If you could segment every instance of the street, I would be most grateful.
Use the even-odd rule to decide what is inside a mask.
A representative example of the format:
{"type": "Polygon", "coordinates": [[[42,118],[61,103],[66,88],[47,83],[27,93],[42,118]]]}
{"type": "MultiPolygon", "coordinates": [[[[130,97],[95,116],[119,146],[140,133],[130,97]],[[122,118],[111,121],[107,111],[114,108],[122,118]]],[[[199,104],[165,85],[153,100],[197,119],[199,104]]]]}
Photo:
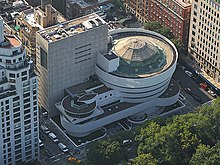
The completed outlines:
{"type": "MultiPolygon", "coordinates": [[[[214,98],[207,93],[207,92],[200,88],[198,84],[196,84],[195,79],[188,76],[181,67],[181,66],[182,65],[178,64],[175,72],[173,76],[173,77],[179,84],[181,88],[181,93],[185,96],[191,107],[195,107],[201,104],[209,101],[214,98]],[[192,96],[192,95],[187,94],[185,90],[184,89],[186,88],[190,88],[192,92],[192,94],[197,95],[202,99],[201,103],[198,103],[192,96]]],[[[187,70],[187,65],[186,68],[185,70],[187,70]]]]}

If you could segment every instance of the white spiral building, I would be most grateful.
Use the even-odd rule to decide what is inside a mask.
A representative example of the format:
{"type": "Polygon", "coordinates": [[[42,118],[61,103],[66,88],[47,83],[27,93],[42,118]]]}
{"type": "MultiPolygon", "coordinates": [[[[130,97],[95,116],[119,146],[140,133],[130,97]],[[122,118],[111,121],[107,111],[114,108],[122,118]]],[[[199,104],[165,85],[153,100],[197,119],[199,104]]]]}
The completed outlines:
{"type": "Polygon", "coordinates": [[[148,116],[154,116],[160,114],[165,106],[168,106],[176,103],[179,97],[179,87],[171,78],[175,70],[178,56],[178,53],[174,45],[166,38],[160,34],[142,29],[125,28],[111,31],[109,33],[108,53],[104,54],[98,53],[95,68],[96,78],[93,77],[88,81],[66,89],[67,96],[60,102],[55,105],[60,112],[61,123],[68,133],[75,136],[84,136],[102,127],[111,123],[128,117],[130,121],[137,122],[143,121],[148,116]]]}

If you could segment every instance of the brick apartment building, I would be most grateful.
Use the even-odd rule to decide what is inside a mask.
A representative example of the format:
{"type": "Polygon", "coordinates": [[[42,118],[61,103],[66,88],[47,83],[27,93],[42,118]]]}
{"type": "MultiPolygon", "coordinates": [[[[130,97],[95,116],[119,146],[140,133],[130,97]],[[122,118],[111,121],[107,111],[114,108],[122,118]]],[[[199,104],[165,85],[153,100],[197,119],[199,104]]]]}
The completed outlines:
{"type": "Polygon", "coordinates": [[[175,37],[180,39],[183,43],[187,44],[188,38],[189,25],[191,8],[191,1],[193,0],[125,0],[124,3],[127,10],[134,14],[135,14],[139,21],[143,22],[156,21],[165,26],[170,28],[175,37]]]}

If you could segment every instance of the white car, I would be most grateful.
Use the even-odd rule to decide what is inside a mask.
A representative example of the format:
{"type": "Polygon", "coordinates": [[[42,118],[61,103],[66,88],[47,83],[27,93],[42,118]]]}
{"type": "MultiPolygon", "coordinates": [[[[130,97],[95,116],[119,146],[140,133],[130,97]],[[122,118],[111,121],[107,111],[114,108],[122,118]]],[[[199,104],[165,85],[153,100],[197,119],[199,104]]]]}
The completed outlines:
{"type": "Polygon", "coordinates": [[[127,139],[129,140],[123,140],[123,144],[122,142],[123,145],[127,145],[133,142],[131,141],[133,140],[127,139]]]}
{"type": "Polygon", "coordinates": [[[39,139],[39,146],[42,147],[44,146],[43,141],[42,143],[41,139],[39,139]]]}
{"type": "Polygon", "coordinates": [[[216,93],[214,91],[210,90],[208,90],[208,92],[212,97],[216,97],[216,93]]]}
{"type": "Polygon", "coordinates": [[[189,77],[193,77],[193,74],[189,71],[185,71],[185,75],[186,73],[189,77]]]}
{"type": "Polygon", "coordinates": [[[45,127],[47,126],[41,125],[40,127],[43,132],[47,134],[50,133],[49,128],[45,127]]]}
{"type": "Polygon", "coordinates": [[[55,143],[58,142],[58,139],[54,133],[49,133],[49,135],[48,135],[51,140],[55,143]]]}
{"type": "Polygon", "coordinates": [[[61,151],[66,152],[68,152],[68,148],[62,143],[58,143],[58,147],[59,147],[61,151]]]}

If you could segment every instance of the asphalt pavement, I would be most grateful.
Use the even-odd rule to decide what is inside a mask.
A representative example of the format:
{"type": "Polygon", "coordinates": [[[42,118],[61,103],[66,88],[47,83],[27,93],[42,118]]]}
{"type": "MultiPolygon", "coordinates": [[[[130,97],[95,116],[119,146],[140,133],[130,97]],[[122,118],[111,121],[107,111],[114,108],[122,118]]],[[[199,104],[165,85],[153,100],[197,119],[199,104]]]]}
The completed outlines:
{"type": "Polygon", "coordinates": [[[215,98],[209,95],[206,91],[200,88],[199,84],[196,83],[196,75],[192,76],[194,77],[189,77],[186,73],[185,75],[185,70],[187,70],[187,66],[184,67],[186,67],[184,71],[181,67],[182,65],[178,64],[175,72],[173,76],[173,79],[177,81],[179,84],[181,88],[181,92],[186,98],[189,104],[192,108],[194,108],[198,106],[203,103],[207,102],[215,98]],[[199,102],[192,96],[195,95],[196,95],[200,97],[201,98],[201,102],[199,102]],[[192,94],[188,94],[185,90],[185,88],[190,88],[192,92],[192,94]]]}

